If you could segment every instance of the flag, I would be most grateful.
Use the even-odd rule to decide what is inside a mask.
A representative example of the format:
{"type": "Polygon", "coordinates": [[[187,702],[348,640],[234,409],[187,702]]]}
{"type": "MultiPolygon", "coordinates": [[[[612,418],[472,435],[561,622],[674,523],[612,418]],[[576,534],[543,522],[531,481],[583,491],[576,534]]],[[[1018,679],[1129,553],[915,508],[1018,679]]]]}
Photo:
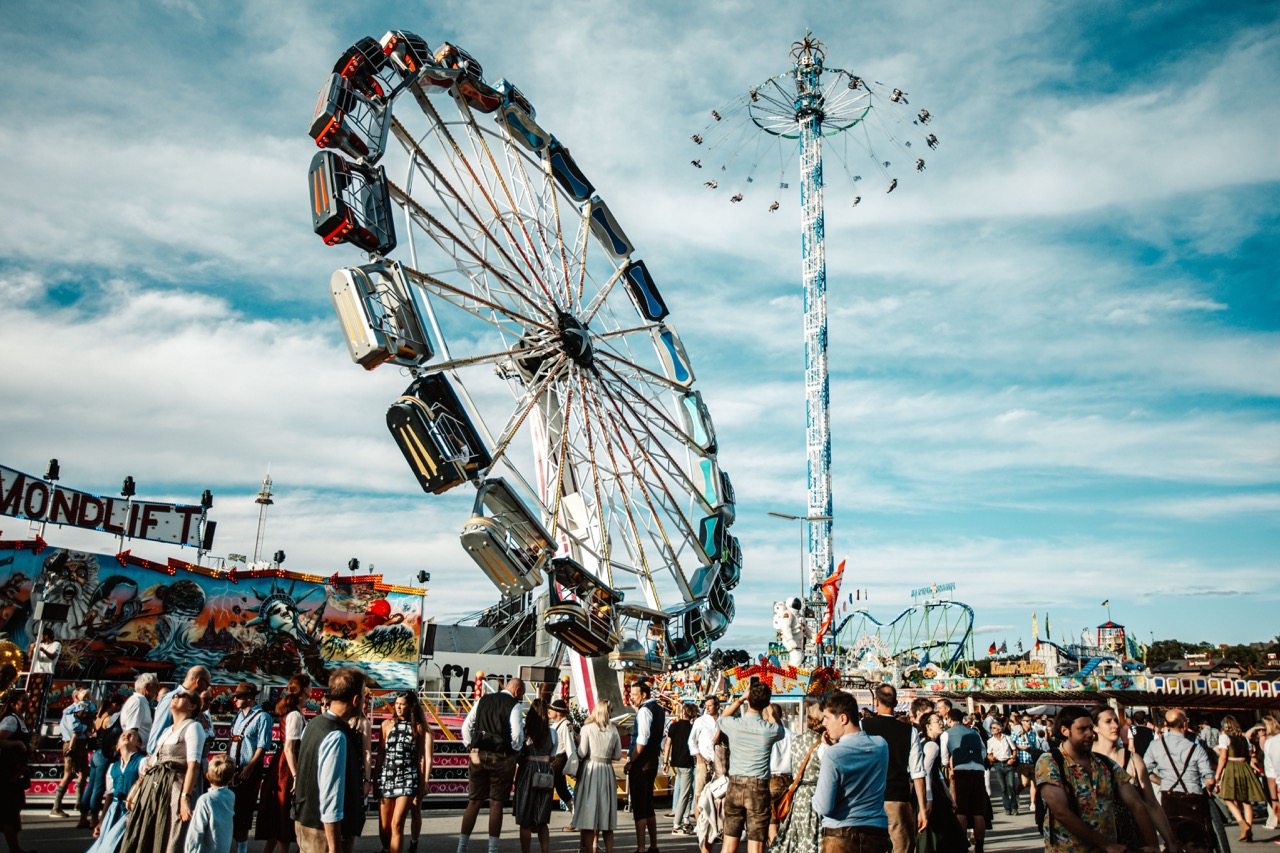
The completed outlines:
{"type": "Polygon", "coordinates": [[[1041,643],[1038,637],[1035,639],[1034,648],[1035,650],[1039,650],[1041,643]]]}
{"type": "Polygon", "coordinates": [[[1105,607],[1109,606],[1109,599],[1105,600],[1101,603],[1101,606],[1105,607]]]}
{"type": "Polygon", "coordinates": [[[822,590],[827,605],[825,615],[816,635],[815,643],[820,646],[826,631],[830,628],[834,615],[835,604],[838,594],[846,561],[842,560],[834,572],[822,582],[822,590]]]}
{"type": "Polygon", "coordinates": [[[1002,641],[1002,642],[999,648],[999,654],[1007,654],[1008,649],[1007,648],[1007,641],[1002,641]]]}
{"type": "Polygon", "coordinates": [[[1032,634],[1034,638],[1038,639],[1039,634],[1038,629],[1038,621],[1037,616],[1035,612],[1033,612],[1032,634]]]}
{"type": "Polygon", "coordinates": [[[1023,644],[1020,638],[1017,644],[1017,653],[1020,655],[1024,653],[1023,644]]]}
{"type": "Polygon", "coordinates": [[[997,648],[996,643],[992,642],[989,648],[988,653],[989,655],[993,655],[997,653],[997,648]]]}
{"type": "Polygon", "coordinates": [[[1048,613],[1046,611],[1046,639],[1051,639],[1051,635],[1050,618],[1048,613]]]}
{"type": "Polygon", "coordinates": [[[784,189],[788,189],[789,187],[789,183],[783,182],[784,183],[780,183],[780,188],[784,189]]]}

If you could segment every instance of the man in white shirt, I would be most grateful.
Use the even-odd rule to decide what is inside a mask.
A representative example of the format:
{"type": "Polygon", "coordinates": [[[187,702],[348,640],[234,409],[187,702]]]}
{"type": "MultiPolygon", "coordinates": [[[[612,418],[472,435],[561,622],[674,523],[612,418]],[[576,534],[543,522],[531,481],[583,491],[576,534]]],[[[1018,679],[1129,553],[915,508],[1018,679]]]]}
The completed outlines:
{"type": "Polygon", "coordinates": [[[524,745],[524,719],[521,701],[525,692],[524,682],[518,678],[510,678],[501,691],[484,695],[473,705],[463,724],[461,736],[470,753],[468,784],[468,803],[463,815],[457,849],[458,853],[465,853],[480,810],[487,800],[489,806],[488,833],[488,853],[497,853],[502,828],[505,804],[509,798],[516,767],[516,755],[524,745]]]}
{"type": "Polygon", "coordinates": [[[151,704],[159,690],[159,682],[157,676],[150,671],[140,675],[135,679],[134,692],[123,704],[120,715],[121,730],[136,729],[142,744],[146,745],[149,739],[152,726],[152,713],[151,704]]]}
{"type": "Polygon", "coordinates": [[[1002,724],[997,721],[992,724],[991,735],[987,743],[987,756],[996,789],[1001,796],[1004,810],[1006,815],[1018,815],[1018,781],[1016,751],[1013,741],[1004,734],[1002,724]]]}
{"type": "Polygon", "coordinates": [[[696,757],[696,767],[694,793],[695,815],[704,785],[713,776],[714,758],[714,747],[718,725],[720,706],[719,698],[709,695],[703,702],[704,714],[694,722],[688,741],[689,751],[696,757]]]}
{"type": "Polygon", "coordinates": [[[51,629],[44,628],[42,641],[32,645],[30,673],[34,674],[41,673],[53,675],[62,650],[62,644],[55,638],[51,629]]]}

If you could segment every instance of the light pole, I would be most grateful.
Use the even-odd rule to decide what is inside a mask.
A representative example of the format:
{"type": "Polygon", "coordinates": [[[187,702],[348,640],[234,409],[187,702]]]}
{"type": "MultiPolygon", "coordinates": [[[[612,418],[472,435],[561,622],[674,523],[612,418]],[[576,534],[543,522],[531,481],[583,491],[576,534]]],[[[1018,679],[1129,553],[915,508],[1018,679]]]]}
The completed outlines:
{"type": "Polygon", "coordinates": [[[799,526],[801,547],[800,560],[801,602],[808,604],[808,585],[805,578],[806,556],[806,523],[821,522],[830,522],[834,517],[830,515],[809,515],[801,516],[769,511],[767,515],[785,520],[802,522],[799,526]]]}

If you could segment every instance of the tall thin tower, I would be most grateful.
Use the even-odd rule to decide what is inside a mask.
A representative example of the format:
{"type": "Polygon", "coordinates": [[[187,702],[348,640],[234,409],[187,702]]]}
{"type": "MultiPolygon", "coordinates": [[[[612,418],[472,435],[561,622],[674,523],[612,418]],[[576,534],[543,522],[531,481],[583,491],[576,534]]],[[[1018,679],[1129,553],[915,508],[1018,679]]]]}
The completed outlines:
{"type": "Polygon", "coordinates": [[[252,562],[256,565],[259,561],[264,538],[267,508],[273,504],[272,495],[272,480],[269,473],[264,477],[260,491],[255,501],[260,507],[256,539],[252,562]]]}
{"type": "MultiPolygon", "coordinates": [[[[757,200],[769,184],[756,181],[767,157],[742,134],[762,130],[777,138],[780,167],[779,189],[789,189],[787,173],[794,156],[794,143],[799,140],[806,418],[807,517],[775,514],[807,523],[805,589],[810,592],[833,571],[832,521],[831,430],[829,403],[827,304],[824,211],[824,140],[848,179],[844,200],[857,208],[866,192],[892,193],[905,173],[925,171],[923,152],[937,148],[938,139],[924,128],[932,118],[927,110],[910,110],[906,92],[826,64],[826,46],[808,33],[790,49],[791,68],[762,82],[732,103],[711,112],[712,121],[691,139],[707,152],[690,163],[711,177],[703,185],[711,191],[727,194],[732,204],[757,200]],[[747,165],[745,175],[729,170],[735,163],[747,165]]],[[[779,195],[765,196],[770,213],[782,209],[779,195]]]]}

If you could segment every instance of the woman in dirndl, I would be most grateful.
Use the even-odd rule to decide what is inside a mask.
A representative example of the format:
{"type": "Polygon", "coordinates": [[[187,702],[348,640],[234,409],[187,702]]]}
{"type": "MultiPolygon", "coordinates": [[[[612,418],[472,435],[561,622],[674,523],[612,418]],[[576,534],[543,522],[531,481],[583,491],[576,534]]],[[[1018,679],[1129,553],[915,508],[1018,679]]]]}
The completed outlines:
{"type": "Polygon", "coordinates": [[[572,820],[572,827],[580,832],[580,851],[588,853],[596,849],[597,840],[602,837],[605,853],[613,853],[613,844],[617,821],[617,782],[613,762],[621,758],[622,752],[618,729],[610,722],[611,704],[606,700],[598,700],[594,706],[581,730],[578,747],[579,767],[572,820]]]}
{"type": "Polygon", "coordinates": [[[1251,755],[1250,747],[1235,716],[1228,715],[1223,719],[1217,749],[1219,759],[1216,771],[1216,781],[1218,785],[1218,795],[1224,802],[1242,830],[1238,841],[1252,843],[1253,802],[1266,802],[1266,794],[1249,760],[1251,755]]]}
{"type": "Polygon", "coordinates": [[[819,745],[823,737],[823,719],[818,703],[812,702],[806,706],[806,730],[797,735],[792,745],[793,772],[799,773],[798,780],[793,779],[794,791],[788,815],[779,823],[778,831],[770,848],[770,853],[815,853],[819,849],[820,817],[812,809],[812,800],[820,768],[819,745]]]}
{"type": "Polygon", "coordinates": [[[182,853],[188,825],[201,787],[200,770],[207,735],[200,721],[201,700],[195,693],[179,688],[171,700],[172,724],[160,737],[155,753],[144,767],[144,774],[134,787],[126,803],[129,815],[121,849],[133,853],[182,853]]]}
{"type": "Polygon", "coordinates": [[[918,724],[925,768],[926,794],[928,804],[928,824],[926,829],[917,835],[916,845],[917,853],[963,853],[970,848],[966,832],[956,817],[949,786],[945,780],[942,771],[939,739],[943,732],[942,718],[934,712],[929,712],[921,716],[918,724]]]}
{"type": "Polygon", "coordinates": [[[118,754],[107,767],[104,785],[104,796],[106,805],[101,818],[94,830],[95,841],[86,853],[119,853],[127,824],[128,810],[126,804],[128,796],[139,775],[140,768],[145,757],[139,731],[132,728],[121,733],[116,743],[118,754]]]}
{"type": "Polygon", "coordinates": [[[524,729],[526,741],[518,757],[513,813],[519,829],[521,853],[531,853],[532,833],[537,831],[541,853],[549,853],[550,847],[549,825],[554,789],[551,761],[557,750],[557,739],[550,727],[547,704],[542,698],[533,699],[526,716],[524,729]]]}

